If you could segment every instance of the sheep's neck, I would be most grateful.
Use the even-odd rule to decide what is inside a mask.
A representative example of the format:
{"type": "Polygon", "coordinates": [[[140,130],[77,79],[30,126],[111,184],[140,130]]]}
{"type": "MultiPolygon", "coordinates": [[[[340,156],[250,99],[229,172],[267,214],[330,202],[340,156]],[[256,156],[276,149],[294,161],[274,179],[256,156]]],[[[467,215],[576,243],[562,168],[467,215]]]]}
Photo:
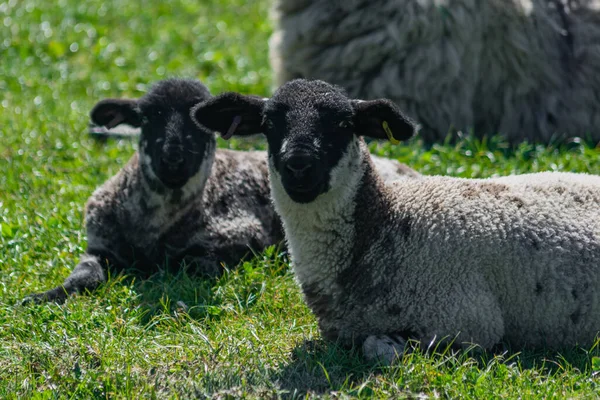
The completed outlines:
{"type": "Polygon", "coordinates": [[[164,211],[183,210],[186,205],[196,202],[197,199],[201,197],[211,171],[213,158],[210,157],[202,163],[199,169],[188,181],[184,186],[175,189],[171,189],[165,186],[154,173],[150,164],[147,160],[144,160],[144,154],[140,152],[139,159],[139,178],[141,189],[150,206],[164,211]]]}
{"type": "Polygon", "coordinates": [[[373,279],[372,257],[369,251],[369,240],[378,235],[389,205],[384,185],[374,169],[366,146],[360,152],[356,163],[350,165],[351,176],[346,177],[343,191],[328,193],[307,206],[286,207],[277,201],[277,184],[272,186],[276,205],[281,213],[292,258],[293,269],[302,289],[307,303],[319,321],[320,329],[324,337],[330,340],[351,340],[351,337],[341,337],[343,330],[340,320],[349,313],[354,312],[348,299],[353,298],[368,302],[370,297],[359,295],[366,290],[370,291],[373,279]]]}
{"type": "Polygon", "coordinates": [[[359,152],[360,157],[355,156],[356,162],[346,170],[353,172],[344,178],[342,186],[318,197],[314,202],[307,204],[292,204],[288,197],[280,195],[284,191],[277,179],[272,179],[272,191],[278,211],[282,217],[291,254],[294,271],[305,292],[308,290],[335,296],[339,289],[340,276],[346,272],[357,256],[357,242],[362,234],[357,228],[362,229],[355,219],[363,214],[367,216],[373,212],[372,208],[359,209],[381,190],[380,184],[370,160],[366,147],[359,152]]]}
{"type": "Polygon", "coordinates": [[[128,208],[132,221],[143,221],[148,230],[148,239],[151,243],[176,224],[180,223],[182,217],[190,213],[191,208],[202,211],[202,194],[208,178],[212,164],[212,159],[207,163],[203,163],[200,169],[183,187],[176,189],[165,188],[159,180],[157,185],[157,178],[151,171],[147,171],[148,165],[143,163],[141,153],[139,163],[133,172],[137,176],[133,179],[136,183],[137,188],[129,191],[127,203],[132,205],[128,208]]]}

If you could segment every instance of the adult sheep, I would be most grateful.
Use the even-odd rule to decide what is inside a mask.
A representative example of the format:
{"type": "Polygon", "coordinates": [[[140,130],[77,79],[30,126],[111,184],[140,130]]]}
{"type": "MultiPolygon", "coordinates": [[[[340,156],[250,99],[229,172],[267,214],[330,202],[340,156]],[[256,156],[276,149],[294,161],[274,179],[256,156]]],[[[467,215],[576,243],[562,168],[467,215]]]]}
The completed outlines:
{"type": "Polygon", "coordinates": [[[268,140],[270,184],[276,210],[281,216],[295,273],[308,304],[317,317],[323,338],[347,344],[360,343],[367,358],[391,362],[409,338],[428,344],[435,338],[456,337],[456,344],[477,343],[487,350],[502,341],[514,346],[557,348],[574,345],[590,346],[600,328],[600,177],[574,173],[544,173],[488,179],[467,179],[439,176],[400,180],[386,186],[374,169],[362,137],[408,139],[414,132],[414,124],[389,100],[358,101],[350,99],[339,89],[321,81],[294,80],[283,85],[270,99],[264,100],[235,93],[222,94],[197,106],[193,118],[213,130],[227,130],[236,116],[241,116],[238,135],[264,131],[268,140]],[[304,169],[301,176],[290,174],[290,169],[304,169]]]}
{"type": "MultiPolygon", "coordinates": [[[[91,113],[92,123],[110,129],[122,124],[141,128],[139,149],[125,167],[93,193],[87,204],[85,214],[88,246],[79,263],[62,285],[48,291],[30,296],[24,301],[63,301],[69,294],[92,290],[105,280],[107,268],[112,266],[115,270],[134,269],[145,275],[157,271],[157,266],[168,260],[171,266],[178,267],[183,261],[190,266],[190,271],[211,276],[221,274],[223,262],[231,266],[238,264],[252,250],[260,251],[283,240],[283,230],[271,203],[267,174],[266,151],[245,152],[217,149],[214,132],[198,126],[190,119],[191,106],[212,97],[206,87],[197,80],[169,79],[158,83],[141,99],[105,99],[96,104],[91,113]]],[[[391,179],[420,174],[394,160],[378,159],[379,168],[391,179]]]]}
{"type": "Polygon", "coordinates": [[[275,28],[270,44],[271,62],[278,86],[291,79],[299,77],[321,79],[344,87],[351,96],[368,99],[384,97],[391,99],[424,127],[419,134],[428,142],[443,140],[451,128],[480,135],[502,133],[512,143],[524,140],[544,142],[576,136],[600,139],[600,0],[511,0],[507,1],[443,0],[357,0],[335,1],[305,0],[276,0],[273,9],[275,28]]]}

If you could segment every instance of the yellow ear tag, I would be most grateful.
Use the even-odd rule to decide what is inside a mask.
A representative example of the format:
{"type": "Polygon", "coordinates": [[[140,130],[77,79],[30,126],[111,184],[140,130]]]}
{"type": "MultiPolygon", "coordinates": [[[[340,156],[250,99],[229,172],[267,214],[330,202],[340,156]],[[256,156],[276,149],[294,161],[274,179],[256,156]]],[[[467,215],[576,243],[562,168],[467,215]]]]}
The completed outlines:
{"type": "Polygon", "coordinates": [[[389,126],[387,122],[388,121],[383,121],[382,125],[385,132],[390,142],[395,145],[399,144],[400,142],[399,140],[395,139],[389,126]]]}

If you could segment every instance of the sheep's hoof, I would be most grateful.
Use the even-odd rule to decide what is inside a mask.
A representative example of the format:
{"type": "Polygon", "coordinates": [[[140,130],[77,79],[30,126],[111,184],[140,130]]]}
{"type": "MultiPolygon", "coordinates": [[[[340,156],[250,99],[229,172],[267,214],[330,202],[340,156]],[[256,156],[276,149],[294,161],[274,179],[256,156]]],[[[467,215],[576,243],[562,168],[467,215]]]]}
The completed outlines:
{"type": "Polygon", "coordinates": [[[218,277],[223,274],[223,268],[220,263],[213,258],[207,257],[184,257],[183,261],[190,271],[197,275],[202,276],[209,278],[213,278],[218,277]]]}
{"type": "Polygon", "coordinates": [[[363,344],[363,353],[366,359],[370,362],[377,362],[386,365],[390,365],[402,356],[406,345],[406,340],[399,335],[372,335],[367,337],[363,344]]]}
{"type": "Polygon", "coordinates": [[[32,294],[27,296],[20,301],[20,304],[23,305],[42,304],[48,302],[62,303],[66,300],[67,296],[66,291],[61,287],[56,288],[45,292],[32,294]]]}
{"type": "Polygon", "coordinates": [[[27,296],[20,301],[21,306],[22,305],[26,305],[39,304],[46,302],[48,300],[44,293],[35,293],[37,294],[32,294],[27,296]]]}

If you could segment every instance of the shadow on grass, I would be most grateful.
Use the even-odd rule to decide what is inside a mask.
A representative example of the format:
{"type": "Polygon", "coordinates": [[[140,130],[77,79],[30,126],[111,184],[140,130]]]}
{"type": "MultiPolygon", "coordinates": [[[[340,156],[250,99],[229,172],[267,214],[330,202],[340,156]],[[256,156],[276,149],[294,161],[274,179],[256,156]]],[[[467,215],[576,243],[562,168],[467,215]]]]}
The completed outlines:
{"type": "MultiPolygon", "coordinates": [[[[361,351],[344,349],[335,344],[329,344],[321,340],[306,340],[292,351],[290,363],[282,367],[272,378],[275,385],[287,394],[283,397],[293,399],[343,392],[352,396],[369,396],[376,381],[406,381],[406,376],[416,369],[422,374],[428,369],[437,374],[459,375],[466,377],[474,375],[480,376],[481,371],[486,371],[495,376],[501,377],[508,366],[522,372],[533,370],[546,376],[574,372],[592,375],[600,368],[600,353],[597,342],[590,350],[579,348],[566,349],[562,351],[512,351],[502,345],[492,351],[483,351],[476,347],[469,350],[456,350],[449,345],[423,351],[415,342],[396,365],[389,367],[382,367],[367,363],[362,357],[361,351]],[[468,370],[477,371],[469,375],[468,370]]],[[[418,396],[418,393],[406,388],[406,396],[418,396]]],[[[428,387],[425,378],[423,388],[428,387]]],[[[414,380],[419,381],[423,377],[418,377],[414,380]]]]}
{"type": "Polygon", "coordinates": [[[292,350],[290,363],[286,365],[273,376],[274,383],[283,391],[287,393],[284,397],[292,399],[303,398],[308,394],[317,395],[344,390],[348,390],[363,381],[370,375],[377,372],[374,366],[366,364],[358,351],[345,349],[335,344],[329,344],[321,340],[306,340],[292,350]]]}
{"type": "Polygon", "coordinates": [[[140,295],[140,303],[147,311],[142,322],[146,324],[155,314],[176,311],[184,311],[193,319],[197,320],[206,319],[217,320],[225,313],[232,308],[241,312],[250,308],[255,304],[265,290],[265,282],[268,278],[285,274],[288,269],[287,254],[278,246],[273,246],[232,268],[226,268],[221,276],[216,278],[209,278],[197,275],[183,267],[172,273],[163,271],[136,285],[136,290],[140,295]]]}
{"type": "Polygon", "coordinates": [[[220,277],[208,277],[194,273],[194,269],[185,265],[169,266],[166,262],[152,275],[143,275],[131,270],[114,276],[109,276],[109,280],[97,290],[86,295],[109,299],[118,296],[120,302],[125,301],[139,310],[138,322],[143,325],[150,324],[154,318],[184,313],[193,320],[216,320],[232,309],[243,311],[252,307],[265,291],[265,282],[268,278],[285,274],[288,270],[287,254],[277,246],[272,246],[231,268],[225,267],[220,277]],[[110,294],[123,291],[131,294],[118,294],[110,294]]]}
{"type": "Polygon", "coordinates": [[[594,364],[600,355],[599,344],[600,339],[596,339],[595,344],[589,349],[584,349],[580,347],[565,348],[557,351],[523,349],[525,350],[513,349],[506,345],[502,347],[502,351],[498,350],[494,353],[489,352],[484,354],[482,360],[486,361],[494,357],[500,356],[505,359],[504,363],[515,362],[522,370],[531,369],[540,369],[547,373],[552,374],[558,373],[562,371],[575,369],[583,373],[591,373],[598,368],[594,364]]]}

